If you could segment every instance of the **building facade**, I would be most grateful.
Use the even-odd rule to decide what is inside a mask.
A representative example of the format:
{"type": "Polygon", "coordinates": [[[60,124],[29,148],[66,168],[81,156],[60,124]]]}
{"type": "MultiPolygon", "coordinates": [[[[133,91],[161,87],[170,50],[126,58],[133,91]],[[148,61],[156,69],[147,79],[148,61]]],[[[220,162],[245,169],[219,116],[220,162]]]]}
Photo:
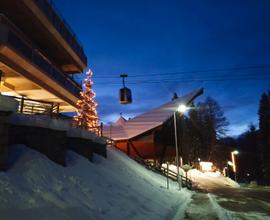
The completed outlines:
{"type": "Polygon", "coordinates": [[[67,112],[75,110],[80,91],[82,90],[81,85],[76,82],[73,78],[73,74],[81,73],[86,68],[87,62],[87,58],[81,45],[72,30],[51,4],[51,1],[45,0],[0,0],[0,70],[2,74],[1,81],[1,93],[6,95],[29,98],[27,99],[39,100],[45,103],[56,103],[60,112],[67,112]]]}

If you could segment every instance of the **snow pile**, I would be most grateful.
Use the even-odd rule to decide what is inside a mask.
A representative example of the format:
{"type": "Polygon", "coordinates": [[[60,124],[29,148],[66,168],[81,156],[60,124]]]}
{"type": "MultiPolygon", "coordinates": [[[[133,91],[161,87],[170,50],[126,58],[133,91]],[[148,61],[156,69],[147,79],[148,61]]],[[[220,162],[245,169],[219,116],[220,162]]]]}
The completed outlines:
{"type": "Polygon", "coordinates": [[[205,189],[216,188],[231,187],[235,188],[240,187],[238,183],[227,177],[225,177],[219,172],[206,172],[204,173],[199,171],[195,169],[193,169],[188,172],[188,177],[200,188],[205,189]]]}
{"type": "Polygon", "coordinates": [[[192,192],[185,190],[178,191],[176,185],[171,182],[170,189],[166,190],[166,180],[165,178],[146,169],[135,162],[120,152],[110,148],[108,150],[108,160],[95,155],[93,164],[86,159],[72,152],[68,152],[67,159],[67,167],[60,166],[52,162],[41,154],[37,152],[20,145],[11,147],[15,153],[11,161],[16,161],[7,173],[0,173],[0,213],[1,219],[9,220],[24,219],[46,219],[55,220],[64,219],[68,220],[73,219],[102,219],[156,219],[183,219],[183,211],[190,200],[192,192]]]}
{"type": "Polygon", "coordinates": [[[17,114],[12,114],[10,118],[10,123],[14,125],[27,126],[46,128],[54,130],[63,131],[67,131],[67,136],[69,137],[82,138],[94,141],[95,142],[102,144],[106,144],[106,139],[98,136],[95,133],[78,128],[72,128],[71,123],[70,121],[57,119],[53,119],[50,117],[46,115],[37,115],[17,114]]]}
{"type": "Polygon", "coordinates": [[[67,131],[67,136],[70,137],[77,138],[81,138],[85,139],[92,140],[95,142],[102,144],[106,144],[106,139],[102,137],[97,136],[95,133],[88,131],[77,128],[69,128],[67,131]]]}
{"type": "MultiPolygon", "coordinates": [[[[240,185],[231,179],[227,177],[225,177],[219,172],[202,172],[196,169],[193,169],[189,171],[188,170],[187,177],[191,179],[196,186],[203,189],[216,188],[231,187],[235,188],[240,187],[240,185]]],[[[170,164],[168,169],[174,172],[177,173],[177,167],[174,165],[170,164]]],[[[180,175],[186,175],[184,170],[180,167],[179,170],[180,175]]],[[[162,167],[167,168],[167,164],[162,164],[162,167]]]]}
{"type": "Polygon", "coordinates": [[[12,114],[10,118],[10,123],[15,125],[28,126],[38,127],[51,129],[55,130],[64,131],[68,130],[71,126],[69,121],[60,120],[56,119],[53,119],[46,115],[37,115],[17,114],[12,114]]]}

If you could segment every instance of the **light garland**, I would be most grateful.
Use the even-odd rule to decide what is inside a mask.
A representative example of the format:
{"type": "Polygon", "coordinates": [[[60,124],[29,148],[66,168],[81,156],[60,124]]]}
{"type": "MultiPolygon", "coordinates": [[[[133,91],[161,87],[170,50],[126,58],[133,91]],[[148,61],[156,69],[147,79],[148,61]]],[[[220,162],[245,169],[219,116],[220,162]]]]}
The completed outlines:
{"type": "Polygon", "coordinates": [[[85,90],[81,92],[80,93],[81,99],[77,101],[77,115],[73,117],[73,118],[78,126],[84,129],[94,132],[97,134],[101,133],[100,132],[100,127],[98,123],[99,121],[98,115],[96,110],[97,104],[94,99],[96,95],[93,91],[92,87],[93,83],[91,79],[92,75],[93,74],[91,70],[86,71],[86,78],[85,78],[83,86],[85,90]]]}

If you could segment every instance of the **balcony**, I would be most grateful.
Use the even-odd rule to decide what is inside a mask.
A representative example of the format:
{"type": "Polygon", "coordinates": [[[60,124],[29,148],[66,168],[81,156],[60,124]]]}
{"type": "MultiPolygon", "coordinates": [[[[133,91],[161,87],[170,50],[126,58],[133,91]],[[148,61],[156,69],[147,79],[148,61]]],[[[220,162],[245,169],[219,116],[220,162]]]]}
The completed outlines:
{"type": "Polygon", "coordinates": [[[84,63],[87,63],[87,58],[85,54],[84,53],[82,46],[77,42],[79,42],[75,34],[65,20],[61,17],[59,12],[58,11],[57,13],[55,8],[52,4],[52,2],[49,3],[47,0],[34,0],[38,6],[41,11],[42,9],[42,11],[51,22],[61,35],[71,46],[76,52],[81,59],[82,59],[84,63]]]}
{"type": "Polygon", "coordinates": [[[2,13],[11,21],[16,25],[31,43],[36,45],[42,53],[61,71],[66,74],[74,74],[83,72],[87,64],[87,58],[81,44],[72,30],[62,17],[59,14],[52,5],[49,0],[0,0],[0,8],[2,13]]]}
{"type": "Polygon", "coordinates": [[[12,48],[24,57],[24,59],[33,64],[37,67],[50,78],[59,85],[63,88],[68,91],[74,96],[78,98],[82,87],[77,82],[67,75],[63,73],[51,63],[49,61],[39,50],[30,43],[19,29],[3,15],[0,14],[0,44],[7,45],[11,46],[12,48]]]}
{"type": "Polygon", "coordinates": [[[34,63],[36,65],[40,68],[49,76],[57,82],[74,95],[78,97],[81,90],[81,86],[75,81],[61,72],[55,67],[46,60],[35,50],[27,45],[26,43],[13,33],[9,31],[8,39],[8,43],[19,52],[34,63]]]}

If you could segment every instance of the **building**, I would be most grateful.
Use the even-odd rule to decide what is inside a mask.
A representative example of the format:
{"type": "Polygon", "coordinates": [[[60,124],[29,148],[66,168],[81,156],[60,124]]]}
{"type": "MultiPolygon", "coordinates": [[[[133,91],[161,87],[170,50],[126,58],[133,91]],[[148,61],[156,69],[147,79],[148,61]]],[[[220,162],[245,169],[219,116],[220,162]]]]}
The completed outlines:
{"type": "Polygon", "coordinates": [[[82,87],[73,78],[73,74],[81,73],[86,68],[87,62],[87,58],[81,45],[72,30],[51,4],[50,0],[0,0],[0,70],[2,74],[1,81],[1,94],[19,97],[24,97],[24,100],[37,100],[44,104],[51,105],[52,110],[65,112],[74,111],[82,87]]]}
{"type": "MultiPolygon", "coordinates": [[[[103,126],[103,135],[108,138],[114,141],[116,147],[131,157],[135,158],[138,157],[142,159],[150,159],[157,160],[161,162],[165,159],[174,158],[175,154],[174,123],[173,116],[180,104],[191,105],[195,98],[202,94],[203,94],[203,89],[199,89],[181,97],[176,97],[171,101],[159,107],[142,114],[132,119],[125,121],[121,116],[116,123],[110,126],[103,126]]],[[[177,122],[179,123],[181,115],[177,113],[177,122]]],[[[184,152],[180,150],[180,154],[184,155],[184,152]]]]}

